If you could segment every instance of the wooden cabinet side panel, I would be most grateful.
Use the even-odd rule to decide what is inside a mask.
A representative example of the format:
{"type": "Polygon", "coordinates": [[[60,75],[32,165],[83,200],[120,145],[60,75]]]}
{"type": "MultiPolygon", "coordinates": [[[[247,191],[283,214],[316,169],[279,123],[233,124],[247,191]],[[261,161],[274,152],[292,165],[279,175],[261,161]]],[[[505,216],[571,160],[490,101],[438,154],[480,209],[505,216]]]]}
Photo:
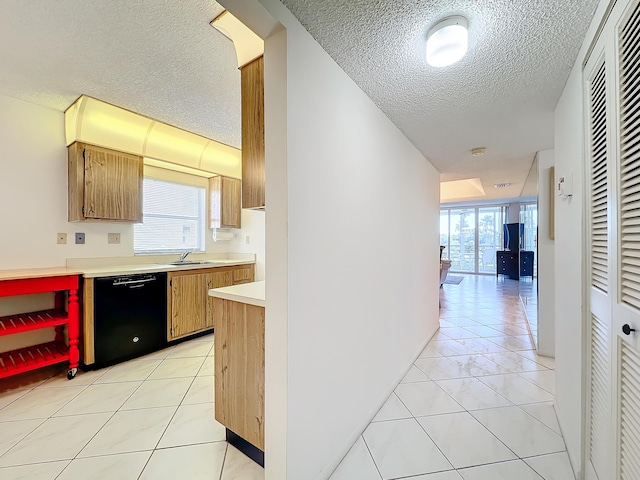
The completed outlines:
{"type": "Polygon", "coordinates": [[[85,146],[85,178],[84,195],[85,217],[90,218],[132,221],[142,221],[142,170],[143,166],[141,157],[91,146],[85,146]]]}
{"type": "Polygon", "coordinates": [[[82,316],[82,342],[81,340],[82,351],[81,360],[86,366],[95,363],[94,334],[94,282],[93,278],[86,278],[84,281],[82,297],[82,303],[83,307],[82,316]]]}
{"type": "Polygon", "coordinates": [[[75,142],[68,147],[68,221],[80,221],[84,219],[82,208],[84,204],[84,160],[82,156],[83,144],[75,142]]]}
{"type": "Polygon", "coordinates": [[[265,156],[264,133],[264,65],[263,56],[259,58],[241,68],[242,145],[242,208],[257,208],[265,206],[265,156]]]}
{"type": "Polygon", "coordinates": [[[215,365],[215,419],[263,451],[264,449],[264,308],[220,299],[214,299],[214,323],[216,334],[216,340],[214,345],[215,365]]]}
{"type": "Polygon", "coordinates": [[[222,228],[222,213],[221,209],[222,197],[222,176],[217,176],[209,179],[209,196],[210,200],[209,205],[209,228],[222,228]]]}
{"type": "MultiPolygon", "coordinates": [[[[227,287],[233,285],[233,273],[230,269],[225,271],[208,273],[207,276],[207,289],[227,287]]],[[[206,328],[213,328],[214,324],[214,318],[213,314],[214,308],[214,297],[207,296],[206,328]]]]}
{"type": "Polygon", "coordinates": [[[226,228],[241,228],[241,180],[228,177],[222,177],[221,181],[222,183],[222,216],[222,225],[226,228]]]}
{"type": "Polygon", "coordinates": [[[170,322],[172,330],[171,339],[175,339],[204,329],[206,322],[206,303],[207,299],[206,288],[206,274],[181,275],[176,275],[171,277],[171,318],[170,322]]]}

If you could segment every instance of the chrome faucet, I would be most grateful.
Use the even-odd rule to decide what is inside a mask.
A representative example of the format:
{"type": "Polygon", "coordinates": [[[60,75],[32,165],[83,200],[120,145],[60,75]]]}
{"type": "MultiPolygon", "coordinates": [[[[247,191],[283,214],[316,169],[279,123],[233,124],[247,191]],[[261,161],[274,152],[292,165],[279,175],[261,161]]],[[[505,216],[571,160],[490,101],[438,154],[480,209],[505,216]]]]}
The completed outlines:
{"type": "Polygon", "coordinates": [[[181,262],[185,261],[186,257],[191,253],[193,252],[191,251],[187,251],[183,253],[182,253],[179,260],[181,262]]]}

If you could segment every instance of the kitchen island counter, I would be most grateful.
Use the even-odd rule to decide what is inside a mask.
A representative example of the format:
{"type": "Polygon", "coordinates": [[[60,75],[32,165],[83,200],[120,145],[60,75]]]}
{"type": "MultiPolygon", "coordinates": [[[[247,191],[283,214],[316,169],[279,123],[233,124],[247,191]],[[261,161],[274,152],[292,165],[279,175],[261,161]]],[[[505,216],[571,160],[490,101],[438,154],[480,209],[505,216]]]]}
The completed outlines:
{"type": "Polygon", "coordinates": [[[226,427],[227,441],[259,464],[264,466],[264,392],[265,358],[264,354],[265,312],[265,281],[261,281],[208,290],[213,302],[213,323],[215,334],[214,350],[215,366],[215,419],[226,427]]]}
{"type": "Polygon", "coordinates": [[[212,289],[208,290],[209,296],[213,297],[261,307],[265,307],[265,281],[260,281],[220,288],[212,289]]]}

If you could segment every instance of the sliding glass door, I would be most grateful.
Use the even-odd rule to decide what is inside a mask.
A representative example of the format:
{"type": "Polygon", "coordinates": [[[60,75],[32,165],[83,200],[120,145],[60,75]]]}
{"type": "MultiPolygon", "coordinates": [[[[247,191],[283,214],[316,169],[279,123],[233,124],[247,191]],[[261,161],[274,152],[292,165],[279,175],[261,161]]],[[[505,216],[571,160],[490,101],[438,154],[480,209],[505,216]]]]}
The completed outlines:
{"type": "Polygon", "coordinates": [[[486,207],[459,207],[442,209],[440,219],[440,235],[441,245],[446,246],[442,257],[452,259],[451,271],[467,273],[483,273],[496,274],[496,251],[502,249],[502,226],[506,217],[507,206],[488,206],[486,207]]]}
{"type": "Polygon", "coordinates": [[[457,271],[472,272],[475,270],[476,258],[476,220],[475,209],[454,209],[449,211],[450,219],[450,244],[449,257],[452,261],[451,266],[451,271],[457,271]]]}

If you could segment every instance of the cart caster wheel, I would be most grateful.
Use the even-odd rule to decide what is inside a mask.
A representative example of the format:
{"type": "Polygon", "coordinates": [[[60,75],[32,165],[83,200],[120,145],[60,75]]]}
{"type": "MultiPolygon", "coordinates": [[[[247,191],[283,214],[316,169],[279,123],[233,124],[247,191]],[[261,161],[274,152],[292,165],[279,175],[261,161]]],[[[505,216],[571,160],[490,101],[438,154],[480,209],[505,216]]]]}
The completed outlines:
{"type": "Polygon", "coordinates": [[[69,370],[67,376],[68,380],[71,380],[75,378],[77,373],[77,368],[73,368],[69,370]]]}

